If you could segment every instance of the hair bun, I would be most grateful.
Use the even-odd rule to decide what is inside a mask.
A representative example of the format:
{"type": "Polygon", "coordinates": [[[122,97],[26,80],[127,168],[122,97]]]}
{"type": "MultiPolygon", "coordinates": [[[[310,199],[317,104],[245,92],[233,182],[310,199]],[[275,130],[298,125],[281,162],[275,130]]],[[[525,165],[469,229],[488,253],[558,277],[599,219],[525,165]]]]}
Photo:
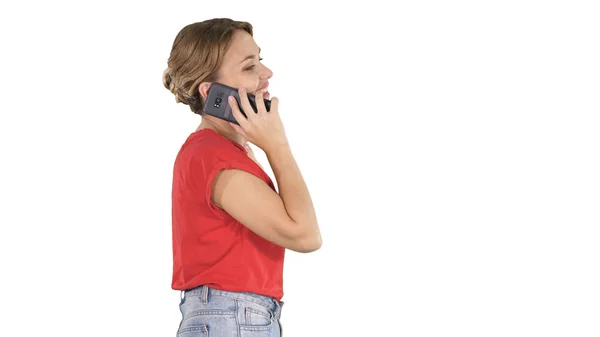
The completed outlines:
{"type": "Polygon", "coordinates": [[[175,77],[176,75],[171,68],[167,68],[163,73],[163,84],[175,97],[175,101],[178,103],[182,103],[190,106],[190,97],[179,88],[177,87],[175,77]]]}

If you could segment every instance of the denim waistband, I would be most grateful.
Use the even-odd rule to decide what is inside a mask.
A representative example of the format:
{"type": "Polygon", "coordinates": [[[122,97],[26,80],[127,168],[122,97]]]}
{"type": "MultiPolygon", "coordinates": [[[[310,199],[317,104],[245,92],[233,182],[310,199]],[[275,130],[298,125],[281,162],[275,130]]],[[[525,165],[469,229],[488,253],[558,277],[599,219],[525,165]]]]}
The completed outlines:
{"type": "Polygon", "coordinates": [[[281,314],[281,309],[284,303],[283,301],[278,301],[271,297],[248,292],[237,292],[214,289],[208,286],[202,285],[195,288],[183,291],[181,291],[181,297],[188,296],[196,296],[201,298],[203,303],[208,303],[210,296],[216,296],[229,297],[229,298],[248,301],[261,305],[272,311],[277,319],[279,319],[281,314]]]}

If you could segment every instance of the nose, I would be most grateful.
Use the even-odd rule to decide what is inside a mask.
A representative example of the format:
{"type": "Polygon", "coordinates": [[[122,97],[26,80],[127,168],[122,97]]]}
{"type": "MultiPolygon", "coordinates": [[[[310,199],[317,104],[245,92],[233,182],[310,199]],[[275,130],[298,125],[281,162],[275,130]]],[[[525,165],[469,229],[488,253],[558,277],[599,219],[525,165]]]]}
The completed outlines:
{"type": "Polygon", "coordinates": [[[273,75],[273,73],[270,69],[265,66],[263,66],[263,69],[260,75],[260,78],[263,79],[270,79],[273,75]]]}

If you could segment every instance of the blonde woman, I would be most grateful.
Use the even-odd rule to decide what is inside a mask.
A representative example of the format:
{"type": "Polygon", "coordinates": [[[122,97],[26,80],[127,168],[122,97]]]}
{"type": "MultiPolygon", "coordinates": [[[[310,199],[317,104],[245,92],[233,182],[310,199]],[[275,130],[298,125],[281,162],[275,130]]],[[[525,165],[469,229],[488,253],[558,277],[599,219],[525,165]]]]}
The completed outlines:
{"type": "Polygon", "coordinates": [[[172,195],[173,267],[172,289],[182,291],[180,306],[182,318],[177,332],[178,336],[281,336],[280,320],[283,294],[283,269],[285,248],[300,252],[311,252],[320,248],[322,243],[316,216],[309,192],[291,151],[278,111],[278,99],[274,97],[269,112],[264,108],[263,98],[269,98],[268,85],[273,72],[261,62],[260,49],[254,41],[251,23],[222,18],[193,23],[183,28],[175,39],[163,78],[164,85],[175,95],[176,101],[188,105],[193,112],[203,117],[200,125],[185,141],[177,155],[174,166],[172,195]],[[215,81],[239,89],[243,111],[252,111],[247,98],[248,93],[256,94],[258,113],[243,116],[235,99],[229,102],[238,125],[204,114],[203,105],[210,87],[215,81]],[[252,154],[247,140],[265,151],[278,184],[279,192],[252,154]]]}

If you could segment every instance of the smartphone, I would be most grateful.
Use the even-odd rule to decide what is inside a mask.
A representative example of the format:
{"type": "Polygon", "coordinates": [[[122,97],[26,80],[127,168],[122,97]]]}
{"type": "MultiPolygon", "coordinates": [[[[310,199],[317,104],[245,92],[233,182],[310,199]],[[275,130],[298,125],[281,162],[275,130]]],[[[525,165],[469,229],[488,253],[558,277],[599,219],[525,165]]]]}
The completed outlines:
{"type": "MultiPolygon", "coordinates": [[[[241,105],[238,89],[219,83],[214,83],[210,86],[207,98],[204,105],[204,112],[207,114],[239,125],[234,116],[228,102],[228,96],[234,96],[244,117],[248,117],[247,116],[241,105]]],[[[257,111],[255,97],[253,94],[247,94],[250,104],[254,110],[255,114],[257,111]]],[[[270,111],[271,101],[267,99],[264,99],[264,103],[267,111],[270,111]]]]}

